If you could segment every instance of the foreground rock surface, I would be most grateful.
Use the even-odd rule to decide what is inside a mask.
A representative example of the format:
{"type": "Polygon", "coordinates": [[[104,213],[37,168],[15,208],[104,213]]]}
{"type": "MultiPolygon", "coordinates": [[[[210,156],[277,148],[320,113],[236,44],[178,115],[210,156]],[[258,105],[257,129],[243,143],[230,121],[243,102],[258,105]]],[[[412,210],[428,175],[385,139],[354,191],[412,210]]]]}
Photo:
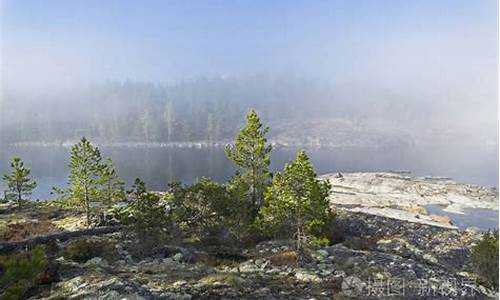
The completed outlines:
{"type": "MultiPolygon", "coordinates": [[[[349,174],[322,176],[332,182],[333,190],[331,201],[337,212],[334,226],[333,245],[317,249],[310,249],[305,263],[298,267],[292,241],[266,241],[249,248],[235,249],[213,248],[190,244],[159,244],[154,254],[136,255],[132,252],[135,242],[121,232],[113,232],[98,236],[84,236],[47,245],[51,250],[50,264],[55,275],[44,283],[29,292],[28,299],[272,299],[497,299],[498,293],[482,286],[472,270],[470,258],[471,249],[481,238],[483,233],[472,229],[458,230],[446,218],[428,215],[424,206],[430,204],[455,205],[471,207],[493,208],[499,202],[497,189],[458,184],[445,179],[416,178],[394,173],[354,173],[349,174]],[[85,253],[68,254],[70,248],[77,251],[82,245],[87,245],[85,253]]],[[[85,227],[83,214],[73,209],[63,209],[55,205],[39,203],[18,211],[15,206],[0,206],[0,234],[2,241],[13,242],[70,231],[82,231],[85,227]]]]}
{"type": "MultiPolygon", "coordinates": [[[[29,299],[487,299],[495,297],[495,293],[480,285],[472,272],[469,259],[471,247],[481,238],[481,232],[471,230],[463,231],[400,221],[384,217],[339,210],[336,223],[338,241],[334,245],[309,251],[306,263],[298,268],[295,262],[296,255],[291,241],[266,241],[232,255],[226,255],[219,249],[210,249],[185,245],[176,246],[158,245],[160,250],[148,257],[134,258],[127,249],[132,242],[120,233],[113,233],[91,239],[112,244],[114,249],[106,258],[98,256],[82,262],[76,262],[62,255],[55,259],[59,272],[58,280],[49,285],[37,287],[29,299]]],[[[67,245],[60,244],[61,254],[67,245]]]]}

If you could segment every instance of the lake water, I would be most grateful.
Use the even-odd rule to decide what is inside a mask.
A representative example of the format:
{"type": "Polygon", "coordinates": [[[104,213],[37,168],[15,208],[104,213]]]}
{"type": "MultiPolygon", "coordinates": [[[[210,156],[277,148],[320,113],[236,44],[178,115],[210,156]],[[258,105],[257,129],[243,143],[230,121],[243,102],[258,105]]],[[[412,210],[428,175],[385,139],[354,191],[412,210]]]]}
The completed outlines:
{"type": "MultiPolygon", "coordinates": [[[[447,176],[461,182],[473,183],[494,186],[498,186],[498,151],[496,146],[482,148],[478,147],[469,149],[458,147],[448,147],[420,148],[410,147],[398,149],[361,149],[357,148],[307,149],[318,174],[335,172],[408,170],[417,175],[447,176]]],[[[220,182],[229,179],[235,170],[232,164],[226,158],[222,147],[211,147],[101,147],[102,155],[113,159],[117,167],[119,176],[130,185],[136,177],[142,178],[151,190],[165,190],[169,181],[193,182],[197,177],[205,176],[220,182]]],[[[37,188],[32,195],[32,199],[47,199],[52,197],[50,193],[52,186],[64,187],[67,179],[68,171],[69,148],[60,146],[0,146],[0,175],[8,172],[10,158],[15,155],[20,156],[31,169],[38,183],[37,188]]],[[[275,171],[282,169],[285,163],[293,159],[298,148],[282,148],[273,149],[271,170],[275,171]]],[[[4,186],[0,186],[0,193],[3,193],[4,186]]]]}
{"type": "Polygon", "coordinates": [[[493,210],[477,208],[467,208],[463,210],[463,214],[449,212],[444,210],[446,208],[438,205],[429,205],[425,207],[429,214],[443,215],[447,215],[450,219],[452,223],[462,229],[473,226],[478,228],[482,230],[498,229],[499,225],[499,214],[498,210],[493,210]]]}

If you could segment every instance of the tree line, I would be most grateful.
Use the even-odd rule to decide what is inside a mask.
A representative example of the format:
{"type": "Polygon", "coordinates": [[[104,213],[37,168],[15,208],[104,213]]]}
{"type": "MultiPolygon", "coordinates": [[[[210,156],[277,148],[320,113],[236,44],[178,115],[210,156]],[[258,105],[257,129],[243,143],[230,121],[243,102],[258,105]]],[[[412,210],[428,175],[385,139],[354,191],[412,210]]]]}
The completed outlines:
{"type": "Polygon", "coordinates": [[[57,141],[78,140],[82,135],[99,142],[140,142],[229,141],[241,125],[241,118],[249,107],[255,107],[267,118],[272,121],[300,118],[326,116],[341,109],[336,102],[336,111],[328,108],[332,106],[330,90],[311,81],[296,78],[276,79],[257,76],[251,77],[224,79],[220,78],[204,79],[168,84],[157,84],[128,81],[122,82],[113,82],[59,92],[53,95],[38,94],[33,96],[15,92],[5,91],[0,116],[0,138],[6,142],[45,141],[52,142],[57,141]]]}
{"type": "MultiPolygon", "coordinates": [[[[92,226],[108,218],[128,226],[130,234],[134,236],[143,249],[151,249],[162,240],[183,237],[189,237],[203,242],[228,243],[243,243],[247,240],[262,238],[290,238],[295,240],[298,253],[306,246],[316,246],[328,244],[334,215],[329,205],[328,198],[331,186],[328,182],[317,178],[314,168],[305,151],[299,151],[295,159],[287,164],[282,171],[272,174],[269,170],[272,148],[266,137],[270,127],[263,125],[256,111],[252,109],[246,114],[246,122],[236,135],[234,142],[225,148],[226,155],[237,167],[238,171],[227,182],[220,184],[203,177],[190,185],[173,182],[166,193],[148,191],[143,181],[138,178],[130,190],[125,191],[124,182],[119,179],[111,158],[102,158],[100,150],[84,137],[71,148],[69,167],[68,188],[53,188],[60,200],[66,205],[80,208],[85,214],[87,227],[92,226]]],[[[6,200],[16,200],[19,206],[23,205],[23,197],[29,196],[37,184],[20,158],[13,158],[11,173],[4,176],[7,185],[6,200]]]]}

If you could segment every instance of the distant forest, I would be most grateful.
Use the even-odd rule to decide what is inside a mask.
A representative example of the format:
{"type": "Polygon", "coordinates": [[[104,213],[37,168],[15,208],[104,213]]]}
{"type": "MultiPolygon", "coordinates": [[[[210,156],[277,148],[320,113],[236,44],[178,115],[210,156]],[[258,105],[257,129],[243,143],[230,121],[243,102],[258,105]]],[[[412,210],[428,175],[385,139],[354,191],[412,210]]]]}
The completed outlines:
{"type": "Polygon", "coordinates": [[[156,84],[127,81],[118,83],[110,83],[63,91],[56,94],[26,95],[19,93],[5,93],[2,106],[1,135],[4,141],[63,141],[88,136],[96,140],[112,142],[122,141],[159,142],[200,141],[212,142],[231,139],[242,123],[243,117],[250,107],[256,108],[267,122],[293,120],[299,118],[331,117],[340,113],[338,109],[334,109],[333,92],[325,85],[321,85],[305,79],[273,79],[256,76],[252,77],[225,79],[201,79],[173,84],[156,84]]]}
{"type": "Polygon", "coordinates": [[[61,141],[78,139],[82,136],[88,136],[98,141],[117,142],[139,142],[219,141],[231,139],[242,123],[242,119],[250,106],[256,108],[266,122],[304,118],[331,117],[333,113],[339,114],[338,106],[335,111],[332,91],[325,85],[321,85],[305,79],[271,79],[257,76],[252,77],[225,79],[200,79],[172,84],[156,84],[127,81],[118,83],[114,82],[59,92],[34,95],[24,95],[20,93],[5,93],[1,111],[1,135],[4,141],[61,141]]]}
{"type": "Polygon", "coordinates": [[[256,109],[264,122],[272,127],[269,138],[290,144],[358,146],[375,145],[392,145],[404,143],[447,143],[451,141],[484,143],[497,140],[495,134],[483,128],[496,128],[487,122],[495,118],[471,118],[469,112],[482,111],[495,114],[492,109],[471,103],[467,105],[452,98],[438,102],[432,97],[411,97],[407,91],[372,89],[367,86],[350,85],[334,86],[313,80],[291,76],[272,77],[264,75],[255,76],[202,78],[166,84],[128,81],[122,82],[110,82],[77,87],[65,87],[52,91],[24,92],[3,89],[0,104],[0,143],[25,142],[55,142],[76,141],[85,136],[98,143],[129,142],[226,142],[231,140],[241,125],[245,115],[250,107],[256,109]],[[463,122],[464,116],[469,116],[469,122],[463,122]]]}

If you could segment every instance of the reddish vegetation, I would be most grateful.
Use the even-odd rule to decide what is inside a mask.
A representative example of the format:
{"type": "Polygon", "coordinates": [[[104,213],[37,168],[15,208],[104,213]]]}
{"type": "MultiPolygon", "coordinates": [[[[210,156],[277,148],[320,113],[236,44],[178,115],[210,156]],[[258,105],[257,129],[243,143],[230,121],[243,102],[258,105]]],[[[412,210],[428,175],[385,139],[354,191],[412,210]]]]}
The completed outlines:
{"type": "Polygon", "coordinates": [[[444,224],[450,224],[450,218],[447,216],[434,215],[430,215],[430,217],[432,220],[432,221],[444,224]]]}
{"type": "Polygon", "coordinates": [[[297,264],[297,255],[295,251],[287,251],[279,253],[273,255],[269,257],[269,259],[272,265],[279,266],[284,266],[284,265],[288,266],[292,266],[297,264]]]}
{"type": "Polygon", "coordinates": [[[16,223],[7,225],[7,227],[0,235],[0,240],[7,241],[19,241],[34,237],[36,236],[43,235],[50,233],[60,232],[61,230],[49,221],[47,220],[40,221],[32,221],[21,223],[16,223]]]}

